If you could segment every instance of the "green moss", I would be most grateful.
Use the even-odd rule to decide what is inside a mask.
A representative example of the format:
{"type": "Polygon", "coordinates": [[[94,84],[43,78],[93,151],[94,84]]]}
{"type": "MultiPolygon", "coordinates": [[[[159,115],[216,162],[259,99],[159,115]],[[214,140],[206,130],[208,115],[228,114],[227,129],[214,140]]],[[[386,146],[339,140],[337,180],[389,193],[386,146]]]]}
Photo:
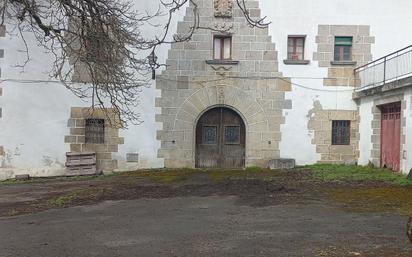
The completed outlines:
{"type": "Polygon", "coordinates": [[[317,164],[313,165],[301,167],[301,169],[306,169],[310,170],[313,178],[326,182],[337,182],[341,181],[345,182],[352,181],[373,181],[388,182],[395,185],[401,185],[403,186],[412,185],[412,181],[407,179],[405,175],[398,173],[385,169],[374,168],[369,166],[341,165],[323,164],[317,164]]]}

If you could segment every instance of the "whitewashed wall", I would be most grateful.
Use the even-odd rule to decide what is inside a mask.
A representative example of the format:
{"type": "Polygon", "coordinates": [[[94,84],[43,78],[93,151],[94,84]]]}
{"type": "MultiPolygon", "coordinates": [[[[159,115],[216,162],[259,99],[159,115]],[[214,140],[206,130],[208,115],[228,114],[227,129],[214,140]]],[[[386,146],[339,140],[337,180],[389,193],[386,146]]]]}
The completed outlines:
{"type": "MultiPolygon", "coordinates": [[[[376,42],[372,46],[373,60],[412,44],[412,22],[406,10],[412,9],[412,1],[405,0],[389,1],[380,1],[378,5],[374,0],[307,0],[303,1],[299,0],[262,0],[260,5],[263,16],[267,16],[272,23],[269,30],[274,42],[276,43],[279,54],[279,69],[284,76],[294,78],[307,77],[312,79],[291,79],[294,83],[317,89],[332,89],[338,92],[326,92],[303,89],[293,85],[293,90],[286,97],[293,100],[293,109],[286,111],[286,124],[282,126],[281,156],[295,158],[298,164],[311,164],[320,158],[310,140],[313,136],[307,129],[308,112],[313,106],[314,100],[319,100],[324,109],[333,109],[356,110],[356,104],[352,100],[352,92],[341,92],[347,88],[325,88],[321,79],[315,79],[327,77],[327,68],[319,68],[317,62],[312,60],[313,54],[318,49],[315,41],[319,24],[332,25],[371,25],[371,36],[375,37],[376,42]],[[305,58],[311,60],[310,65],[286,65],[282,62],[287,56],[287,35],[306,35],[305,58]],[[400,27],[402,27],[402,33],[398,33],[400,27]]],[[[360,148],[361,152],[360,164],[367,164],[370,153],[371,143],[370,119],[371,121],[371,106],[361,106],[361,124],[360,128],[361,138],[360,148]]],[[[411,166],[412,156],[408,158],[409,170],[411,166]]]]}
{"type": "MultiPolygon", "coordinates": [[[[286,123],[282,128],[281,157],[296,158],[298,164],[307,164],[315,162],[320,158],[311,142],[313,136],[308,129],[308,113],[316,99],[320,101],[324,109],[339,109],[356,110],[356,105],[351,99],[351,92],[346,88],[325,88],[321,79],[327,76],[327,69],[318,67],[317,62],[312,60],[313,53],[317,47],[315,40],[319,24],[344,25],[371,25],[371,36],[375,36],[377,42],[371,47],[374,59],[411,44],[412,40],[412,20],[407,10],[412,10],[412,2],[408,0],[382,1],[377,4],[375,0],[261,0],[262,14],[272,21],[269,31],[279,53],[279,70],[287,77],[293,77],[291,82],[315,89],[311,90],[293,86],[293,91],[287,94],[287,98],[293,100],[293,109],[285,111],[286,123]],[[308,65],[284,65],[282,60],[286,59],[287,37],[290,33],[307,35],[305,55],[312,62],[308,65]],[[337,92],[326,92],[316,90],[333,89],[337,92]]],[[[3,94],[0,98],[0,105],[3,109],[3,116],[0,120],[0,145],[4,146],[6,154],[1,160],[0,179],[20,173],[30,173],[34,175],[58,175],[62,170],[68,145],[64,144],[64,135],[68,134],[67,122],[71,106],[87,106],[87,103],[80,101],[58,83],[26,83],[7,81],[0,84],[3,89],[3,94]]],[[[119,152],[115,156],[119,161],[121,169],[131,169],[163,166],[163,161],[157,158],[159,143],[156,139],[156,131],[161,124],[156,124],[154,116],[158,111],[154,106],[155,97],[160,93],[153,86],[143,90],[139,110],[145,123],[138,126],[133,126],[121,132],[121,136],[125,137],[125,144],[119,147],[119,152]],[[128,166],[124,161],[126,153],[139,153],[141,162],[137,165],[128,166]]],[[[48,76],[50,57],[40,48],[36,47],[33,39],[28,40],[31,50],[31,60],[23,70],[14,66],[24,61],[24,45],[9,24],[6,38],[0,38],[0,48],[5,49],[5,58],[0,59],[0,66],[3,70],[1,79],[24,80],[50,80],[48,76]]],[[[360,110],[362,117],[361,130],[361,164],[367,164],[370,152],[370,133],[369,124],[371,103],[366,103],[360,110]]],[[[153,10],[157,5],[157,1],[135,0],[140,9],[153,10]]],[[[157,53],[161,61],[166,61],[168,46],[164,46],[157,53]]],[[[412,151],[408,156],[408,160],[403,162],[405,171],[412,166],[412,151]]],[[[412,105],[409,97],[407,118],[412,118],[412,105]]],[[[407,136],[412,134],[412,122],[407,124],[407,136]]],[[[412,137],[407,138],[407,148],[412,150],[412,137]]],[[[157,32],[150,28],[144,32],[151,35],[157,32]]],[[[181,20],[184,9],[178,14],[181,20]]]]}

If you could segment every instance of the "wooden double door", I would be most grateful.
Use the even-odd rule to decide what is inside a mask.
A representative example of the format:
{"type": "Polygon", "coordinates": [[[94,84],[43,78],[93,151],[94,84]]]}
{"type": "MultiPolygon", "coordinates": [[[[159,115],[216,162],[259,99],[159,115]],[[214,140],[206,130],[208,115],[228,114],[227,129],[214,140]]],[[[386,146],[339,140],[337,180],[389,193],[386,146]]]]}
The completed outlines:
{"type": "Polygon", "coordinates": [[[245,134],[246,132],[245,125],[242,118],[234,111],[228,108],[218,107],[208,111],[201,116],[196,127],[196,168],[243,168],[245,165],[245,134]]]}
{"type": "Polygon", "coordinates": [[[381,112],[381,167],[389,168],[395,171],[400,171],[400,156],[401,122],[401,102],[380,106],[381,112]]]}

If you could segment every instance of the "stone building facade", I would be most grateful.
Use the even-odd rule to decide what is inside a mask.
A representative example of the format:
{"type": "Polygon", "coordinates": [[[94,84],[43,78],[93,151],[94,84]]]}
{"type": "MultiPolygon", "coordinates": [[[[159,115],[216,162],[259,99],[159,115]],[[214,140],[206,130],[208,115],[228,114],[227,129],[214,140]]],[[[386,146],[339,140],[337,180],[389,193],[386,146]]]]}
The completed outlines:
{"type": "MultiPolygon", "coordinates": [[[[245,166],[266,166],[269,160],[280,158],[279,143],[281,139],[280,127],[285,121],[283,114],[283,110],[292,108],[292,102],[285,99],[285,92],[292,90],[290,83],[278,70],[278,61],[276,48],[266,29],[253,28],[249,26],[243,14],[237,6],[225,3],[230,1],[198,1],[200,18],[201,23],[210,24],[215,28],[228,28],[224,33],[218,33],[211,30],[196,30],[191,41],[172,45],[168,55],[166,70],[157,79],[156,87],[161,90],[161,97],[156,99],[156,107],[161,107],[161,114],[156,116],[156,121],[161,122],[164,127],[157,133],[157,137],[161,142],[161,147],[159,151],[159,157],[165,159],[165,167],[171,168],[178,167],[195,167],[195,152],[196,124],[202,114],[213,108],[222,107],[234,110],[241,116],[246,126],[246,139],[245,166]],[[231,58],[224,60],[213,58],[214,38],[226,36],[232,40],[231,58]]],[[[190,6],[183,21],[178,23],[177,31],[183,33],[192,25],[193,15],[190,6]]],[[[258,1],[247,1],[252,18],[261,19],[258,1]]]]}
{"type": "MultiPolygon", "coordinates": [[[[160,62],[167,65],[159,69],[151,87],[144,88],[136,112],[141,114],[143,123],[125,128],[111,123],[114,113],[101,110],[90,111],[90,103],[76,98],[60,82],[50,81],[49,72],[53,61],[28,33],[26,40],[31,49],[31,60],[21,68],[25,61],[25,44],[15,33],[15,24],[8,20],[0,28],[0,181],[22,173],[34,176],[66,175],[66,152],[96,152],[98,170],[112,172],[150,168],[215,167],[241,167],[256,166],[267,167],[271,159],[295,159],[298,165],[318,163],[349,164],[384,166],[385,133],[396,134],[396,148],[391,149],[397,162],[395,169],[407,173],[412,167],[412,121],[412,80],[397,71],[411,71],[412,52],[407,49],[387,57],[386,75],[381,57],[412,44],[412,21],[405,11],[412,8],[412,2],[398,0],[376,4],[375,0],[317,0],[315,5],[313,1],[291,0],[246,0],[247,8],[252,19],[266,18],[272,23],[266,28],[254,28],[248,25],[245,17],[234,0],[194,0],[200,17],[193,17],[194,5],[188,5],[177,11],[170,28],[176,36],[186,35],[197,18],[204,29],[197,29],[189,41],[159,47],[155,50],[160,62]],[[393,106],[389,115],[397,123],[388,131],[383,130],[385,110],[393,106]],[[98,141],[86,141],[86,134],[94,131],[98,141]],[[392,33],[402,23],[404,33],[392,33]],[[87,124],[98,124],[91,131],[87,124]],[[385,73],[387,81],[380,81],[385,73]]],[[[80,64],[70,60],[74,73],[71,83],[87,83],[89,78],[80,64]]],[[[136,5],[148,11],[156,11],[156,1],[134,0],[136,5]]],[[[142,35],[148,36],[158,33],[157,29],[142,27],[142,35]]]]}

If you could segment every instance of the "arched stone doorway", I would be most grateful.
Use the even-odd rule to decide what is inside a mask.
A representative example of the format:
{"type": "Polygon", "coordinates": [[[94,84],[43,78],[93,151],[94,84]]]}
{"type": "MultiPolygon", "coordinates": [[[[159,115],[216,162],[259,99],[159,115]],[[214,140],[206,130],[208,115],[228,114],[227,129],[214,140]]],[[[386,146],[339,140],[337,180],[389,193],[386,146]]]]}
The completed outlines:
{"type": "Polygon", "coordinates": [[[196,128],[196,168],[243,168],[245,165],[245,140],[246,130],[244,121],[239,114],[229,108],[221,107],[216,107],[204,113],[199,119],[196,128]]]}

